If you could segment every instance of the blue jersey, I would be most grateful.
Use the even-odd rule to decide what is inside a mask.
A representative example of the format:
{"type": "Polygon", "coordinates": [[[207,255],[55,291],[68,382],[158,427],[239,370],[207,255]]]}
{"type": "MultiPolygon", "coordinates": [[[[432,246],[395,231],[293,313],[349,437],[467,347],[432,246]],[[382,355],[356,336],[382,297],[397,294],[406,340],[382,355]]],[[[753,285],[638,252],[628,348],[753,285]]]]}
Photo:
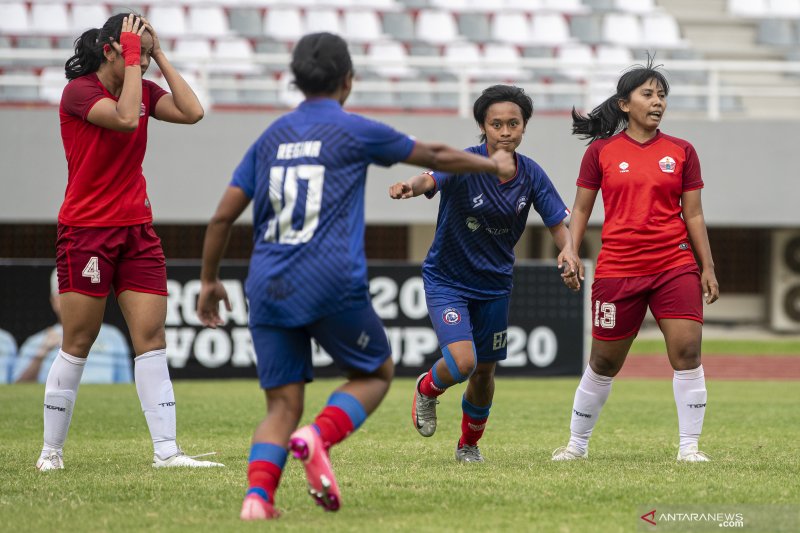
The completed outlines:
{"type": "Polygon", "coordinates": [[[254,245],[246,286],[250,307],[250,323],[283,327],[298,327],[369,301],[364,248],[364,204],[366,173],[369,164],[389,166],[408,158],[415,144],[412,139],[388,126],[344,111],[337,101],[330,99],[310,99],[272,124],[249,149],[234,174],[231,185],[241,188],[253,201],[254,245]]]}
{"type": "MultiPolygon", "coordinates": [[[[517,173],[511,180],[501,183],[496,176],[488,174],[454,174],[431,172],[437,186],[425,195],[431,198],[440,191],[440,202],[434,241],[424,262],[422,272],[427,293],[452,293],[475,299],[492,299],[509,295],[511,291],[513,265],[515,260],[514,247],[524,230],[531,206],[538,212],[547,227],[555,226],[568,216],[569,211],[544,170],[534,160],[516,153],[517,173]]],[[[485,144],[465,149],[468,152],[487,156],[487,148],[485,144]]]]}

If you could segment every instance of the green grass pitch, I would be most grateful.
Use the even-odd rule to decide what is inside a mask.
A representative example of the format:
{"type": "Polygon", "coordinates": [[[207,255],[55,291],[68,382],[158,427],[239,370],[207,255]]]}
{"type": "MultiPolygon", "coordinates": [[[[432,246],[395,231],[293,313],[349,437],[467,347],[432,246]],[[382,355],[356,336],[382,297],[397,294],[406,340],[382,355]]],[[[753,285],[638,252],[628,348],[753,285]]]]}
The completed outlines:
{"type": "MultiPolygon", "coordinates": [[[[176,382],[179,442],[189,454],[216,450],[227,468],[205,470],[156,470],[150,467],[152,449],[133,385],[82,386],[65,452],[66,471],[40,473],[33,467],[41,445],[42,385],[0,386],[0,529],[10,532],[39,531],[119,532],[124,531],[258,531],[552,531],[639,531],[641,508],[688,505],[722,506],[759,505],[800,509],[800,386],[795,382],[708,382],[709,402],[701,448],[714,459],[709,464],[676,464],[677,422],[670,381],[618,379],[596,429],[588,462],[551,463],[550,452],[568,440],[569,416],[577,378],[558,379],[499,379],[489,424],[481,444],[486,464],[460,465],[452,457],[459,434],[461,385],[447,392],[439,407],[439,428],[432,438],[424,439],[410,426],[411,379],[397,379],[383,404],[358,433],[333,450],[332,459],[342,493],[343,507],[338,513],[323,513],[306,494],[302,467],[290,458],[276,500],[284,516],[271,524],[239,522],[238,514],[246,483],[246,462],[252,430],[264,413],[264,400],[255,380],[176,382]]],[[[310,421],[340,381],[322,379],[308,386],[305,420],[310,421]]]]}

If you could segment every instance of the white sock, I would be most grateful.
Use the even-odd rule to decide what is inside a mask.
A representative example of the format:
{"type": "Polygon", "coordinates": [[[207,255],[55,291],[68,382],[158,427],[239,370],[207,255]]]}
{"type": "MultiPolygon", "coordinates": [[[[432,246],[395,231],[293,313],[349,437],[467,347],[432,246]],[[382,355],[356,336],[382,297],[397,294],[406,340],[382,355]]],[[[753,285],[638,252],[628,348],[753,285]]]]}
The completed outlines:
{"type": "Polygon", "coordinates": [[[703,367],[701,365],[695,369],[680,371],[674,371],[673,388],[677,409],[679,428],[679,445],[681,452],[691,445],[697,445],[703,426],[707,397],[707,392],[705,384],[703,367]]]}
{"type": "Polygon", "coordinates": [[[61,456],[70,425],[81,377],[86,363],[86,359],[73,356],[59,350],[58,356],[54,360],[49,371],[46,383],[44,401],[44,444],[40,457],[45,457],[54,451],[61,456]]]}
{"type": "Polygon", "coordinates": [[[588,442],[603,406],[610,394],[613,378],[597,374],[587,365],[575,395],[570,426],[571,436],[569,444],[585,452],[588,448],[588,442]]]}
{"type": "Polygon", "coordinates": [[[175,400],[171,381],[169,375],[165,349],[159,349],[141,354],[134,359],[134,368],[135,382],[138,394],[154,446],[154,453],[161,459],[165,459],[174,455],[179,451],[176,441],[176,415],[175,400]]]}

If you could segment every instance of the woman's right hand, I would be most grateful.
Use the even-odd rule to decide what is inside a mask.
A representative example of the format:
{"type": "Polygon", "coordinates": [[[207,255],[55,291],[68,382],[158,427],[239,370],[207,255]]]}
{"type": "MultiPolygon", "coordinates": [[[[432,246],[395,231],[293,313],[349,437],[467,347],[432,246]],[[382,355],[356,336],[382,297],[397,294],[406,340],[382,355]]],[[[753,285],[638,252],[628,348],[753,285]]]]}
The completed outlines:
{"type": "Polygon", "coordinates": [[[496,150],[490,157],[497,165],[496,175],[503,181],[506,181],[514,177],[516,173],[516,164],[513,152],[508,152],[504,150],[496,150]]]}
{"type": "Polygon", "coordinates": [[[115,42],[111,37],[111,44],[115,51],[124,58],[126,66],[138,66],[140,62],[141,48],[141,35],[147,27],[140,17],[130,14],[123,19],[119,43],[115,42]]]}
{"type": "Polygon", "coordinates": [[[413,189],[409,182],[399,182],[390,186],[389,190],[389,194],[391,198],[396,199],[407,199],[413,197],[413,189]]]}
{"type": "Polygon", "coordinates": [[[218,326],[225,324],[220,315],[219,302],[223,301],[227,310],[231,312],[232,308],[226,290],[222,282],[218,279],[213,282],[202,281],[196,309],[198,317],[204,326],[214,329],[218,326]]]}

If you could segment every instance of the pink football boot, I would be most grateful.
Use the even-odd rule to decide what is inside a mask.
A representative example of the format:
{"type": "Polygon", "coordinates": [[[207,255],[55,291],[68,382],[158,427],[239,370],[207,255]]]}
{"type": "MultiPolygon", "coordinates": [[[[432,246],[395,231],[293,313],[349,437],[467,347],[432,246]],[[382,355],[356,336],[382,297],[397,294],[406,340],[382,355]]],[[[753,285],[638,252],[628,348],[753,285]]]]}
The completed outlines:
{"type": "Polygon", "coordinates": [[[327,452],[324,447],[322,439],[314,427],[307,425],[295,431],[290,437],[289,448],[294,457],[302,461],[304,465],[309,488],[309,493],[315,501],[327,511],[337,511],[340,507],[340,494],[327,452]]]}

